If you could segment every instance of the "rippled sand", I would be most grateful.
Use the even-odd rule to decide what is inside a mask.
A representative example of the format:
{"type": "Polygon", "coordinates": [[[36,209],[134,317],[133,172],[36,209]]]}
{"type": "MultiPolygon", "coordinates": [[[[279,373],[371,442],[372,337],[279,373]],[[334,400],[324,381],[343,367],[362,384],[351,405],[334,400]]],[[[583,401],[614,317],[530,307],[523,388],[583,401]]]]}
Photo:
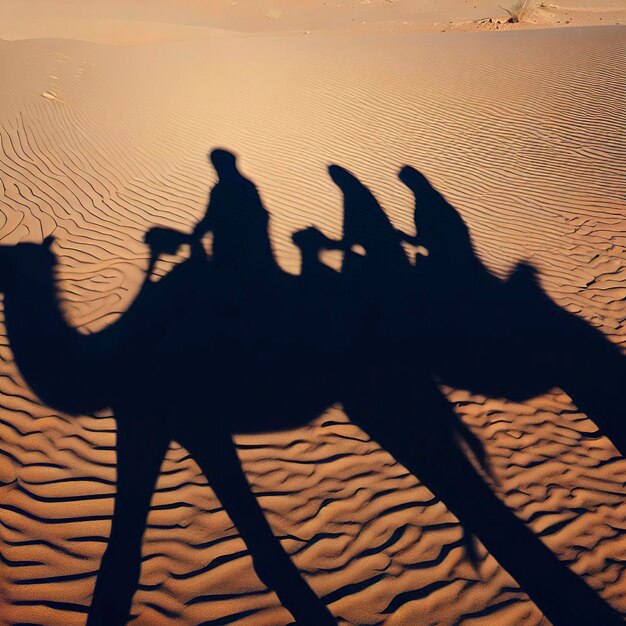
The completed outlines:
{"type": "MultiPolygon", "coordinates": [[[[205,156],[212,147],[223,146],[238,153],[243,172],[255,182],[272,217],[271,231],[277,257],[286,271],[299,272],[299,257],[289,235],[313,223],[332,237],[341,235],[342,198],[325,171],[330,162],[347,167],[371,188],[398,228],[412,230],[412,199],[396,174],[407,163],[424,172],[460,212],[469,226],[480,257],[493,272],[503,277],[521,259],[537,266],[542,284],[559,305],[585,318],[618,345],[626,344],[626,220],[624,213],[626,133],[625,28],[605,27],[506,33],[418,33],[365,35],[330,32],[254,35],[224,31],[184,41],[119,46],[55,39],[0,42],[0,239],[3,245],[55,235],[64,308],[72,324],[95,331],[122,314],[137,293],[148,259],[142,233],[156,224],[189,230],[203,214],[213,174],[205,156]]],[[[239,454],[270,523],[313,588],[343,624],[537,625],[548,623],[513,580],[483,549],[477,571],[467,560],[460,525],[440,501],[335,408],[307,429],[237,438],[239,454]]],[[[2,326],[0,360],[0,623],[83,624],[109,530],[115,489],[115,424],[110,414],[70,417],[41,406],[17,373],[2,326]]],[[[592,423],[559,391],[520,404],[447,390],[458,414],[485,444],[493,464],[498,494],[554,551],[626,617],[624,566],[626,559],[626,463],[592,423]]],[[[187,451],[175,445],[168,451],[152,504],[144,545],[141,584],[133,605],[137,625],[225,623],[276,626],[292,619],[255,575],[245,546],[187,451]]]]}

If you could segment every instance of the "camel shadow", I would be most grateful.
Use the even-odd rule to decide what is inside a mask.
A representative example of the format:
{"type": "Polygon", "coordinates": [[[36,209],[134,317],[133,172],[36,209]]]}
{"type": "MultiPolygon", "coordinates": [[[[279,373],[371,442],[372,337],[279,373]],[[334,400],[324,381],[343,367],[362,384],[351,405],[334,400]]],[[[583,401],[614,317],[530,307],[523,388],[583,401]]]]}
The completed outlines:
{"type": "MultiPolygon", "coordinates": [[[[360,275],[361,295],[378,314],[359,359],[359,375],[347,378],[358,383],[343,400],[346,414],[438,496],[457,517],[467,533],[477,537],[554,624],[621,623],[620,617],[598,599],[495,495],[462,450],[462,441],[471,449],[483,469],[490,470],[481,444],[461,421],[438,387],[439,382],[489,395],[524,400],[560,385],[576,399],[591,389],[601,393],[602,373],[590,382],[586,378],[588,359],[597,359],[596,367],[615,385],[604,400],[595,400],[593,416],[618,445],[623,442],[624,426],[618,419],[617,395],[624,377],[624,357],[606,338],[583,321],[556,306],[534,281],[519,288],[515,280],[500,281],[486,270],[474,252],[468,230],[458,212],[415,169],[404,167],[399,178],[415,192],[417,236],[412,238],[394,229],[373,194],[347,170],[332,165],[329,173],[344,193],[344,239],[328,246],[349,251],[357,244],[366,251],[362,258],[349,253],[344,262],[344,272],[360,275]],[[411,266],[400,244],[402,238],[429,251],[427,256],[419,255],[411,266]],[[516,360],[537,361],[548,356],[543,368],[525,369],[516,360]],[[500,361],[492,361],[495,352],[507,357],[512,372],[499,371],[500,361]],[[573,354],[583,362],[582,371],[576,371],[578,360],[571,361],[573,354]],[[480,317],[486,306],[497,312],[480,317]]],[[[468,545],[468,556],[472,558],[472,544],[468,545]]]]}
{"type": "Polygon", "coordinates": [[[567,393],[578,408],[589,416],[622,454],[626,455],[626,424],[622,391],[626,375],[626,361],[620,349],[590,324],[556,305],[541,288],[534,267],[524,263],[518,264],[507,279],[501,280],[488,271],[474,252],[469,231],[458,212],[435,190],[421,173],[407,165],[398,175],[415,196],[414,220],[417,236],[401,235],[405,240],[422,245],[429,251],[428,256],[418,256],[415,270],[421,296],[420,325],[429,332],[422,335],[422,346],[435,376],[446,384],[486,395],[518,400],[528,399],[558,387],[567,393]]]}
{"type": "MultiPolygon", "coordinates": [[[[555,625],[622,624],[621,618],[563,563],[497,498],[463,451],[462,440],[484,461],[481,445],[456,415],[436,384],[439,379],[468,389],[512,397],[530,397],[546,387],[520,379],[514,386],[491,367],[476,372],[462,366],[463,349],[490,352],[491,337],[481,319],[452,314],[447,309],[460,294],[473,292],[469,281],[476,280],[477,304],[485,298],[507,311],[519,302],[561,313],[536,286],[530,296],[508,285],[505,292],[474,256],[466,228],[451,206],[417,234],[430,253],[425,265],[412,266],[401,246],[402,235],[394,229],[373,194],[347,170],[332,165],[328,172],[344,194],[344,238],[334,242],[313,227],[292,235],[303,256],[300,276],[286,274],[275,261],[269,234],[269,216],[254,184],[239,173],[234,155],[218,149],[210,157],[218,176],[205,216],[190,234],[156,228],[145,235],[152,253],[147,277],[137,298],[119,321],[95,335],[81,335],[67,325],[59,309],[50,241],[0,249],[0,284],[5,292],[5,321],[16,363],[31,387],[48,405],[73,414],[112,406],[117,424],[117,492],[109,542],[99,571],[87,625],[114,626],[126,623],[139,578],[143,535],[150,502],[163,457],[172,439],[189,450],[245,541],[260,579],[274,591],[299,624],[315,626],[335,624],[335,618],[302,577],[272,531],[246,479],[232,439],[232,434],[284,430],[308,423],[339,402],[350,418],[421,480],[458,517],[469,535],[476,535],[555,625]],[[182,244],[190,244],[191,256],[156,283],[149,275],[161,253],[174,251],[182,244]],[[331,248],[345,251],[340,273],[320,262],[320,251],[331,248]],[[207,257],[200,239],[210,231],[213,236],[212,256],[207,257]],[[451,269],[438,259],[441,251],[452,263],[451,269]],[[455,283],[443,281],[455,273],[455,283]]],[[[401,179],[435,211],[441,208],[442,199],[415,170],[403,169],[401,179]]],[[[546,329],[525,330],[524,341],[540,350],[572,350],[564,340],[545,349],[546,329]]],[[[592,358],[608,358],[612,354],[600,337],[592,358]]],[[[513,310],[507,318],[508,328],[525,322],[513,310]]],[[[572,318],[587,333],[594,333],[583,321],[572,318]]],[[[603,418],[606,406],[595,404],[603,418]]],[[[565,384],[580,378],[570,374],[565,384]]]]}

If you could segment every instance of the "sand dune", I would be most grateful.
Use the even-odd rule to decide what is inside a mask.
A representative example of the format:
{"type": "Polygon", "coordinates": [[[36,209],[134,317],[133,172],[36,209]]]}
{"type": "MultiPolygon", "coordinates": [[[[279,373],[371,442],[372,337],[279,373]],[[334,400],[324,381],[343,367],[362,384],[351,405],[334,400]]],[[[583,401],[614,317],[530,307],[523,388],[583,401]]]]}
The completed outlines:
{"type": "MultiPolygon", "coordinates": [[[[480,257],[500,277],[522,259],[536,265],[543,285],[558,304],[586,319],[619,346],[626,343],[624,302],[626,270],[625,167],[624,29],[619,27],[492,33],[347,35],[339,32],[261,36],[207,32],[206,27],[246,31],[237,21],[171,30],[144,26],[144,40],[131,29],[125,43],[152,41],[150,45],[118,47],[101,43],[110,35],[48,39],[0,42],[0,221],[3,245],[55,235],[61,290],[68,319],[86,332],[104,327],[125,311],[138,290],[148,259],[142,233],[155,224],[190,230],[203,213],[213,175],[205,156],[216,145],[235,151],[271,213],[273,246],[283,269],[297,274],[300,260],[290,233],[313,223],[332,237],[341,235],[341,197],[325,171],[329,162],[346,166],[371,188],[397,227],[412,229],[412,198],[396,176],[401,165],[410,164],[427,174],[468,222],[480,257]]],[[[277,535],[313,588],[343,624],[542,624],[545,618],[512,579],[483,548],[477,570],[467,560],[460,525],[440,501],[335,408],[309,427],[287,432],[238,437],[238,450],[252,485],[277,535]]],[[[0,623],[83,624],[100,559],[108,537],[115,487],[115,422],[109,414],[72,417],[53,412],[38,401],[18,374],[3,330],[0,367],[0,536],[3,570],[0,580],[0,623]]],[[[484,443],[492,461],[499,495],[543,540],[625,617],[626,512],[626,461],[560,391],[519,404],[448,389],[448,396],[467,425],[484,443]]],[[[174,445],[167,454],[152,504],[144,545],[141,585],[134,599],[135,624],[288,624],[292,617],[255,576],[246,547],[186,449],[174,445]]]]}
{"type": "Polygon", "coordinates": [[[0,37],[12,40],[53,37],[122,45],[197,39],[218,34],[222,31],[272,34],[326,32],[361,34],[376,32],[413,32],[420,31],[451,32],[485,30],[516,30],[591,26],[624,25],[626,21],[626,3],[622,0],[571,0],[565,4],[537,1],[535,11],[519,24],[505,24],[508,17],[506,10],[513,2],[498,3],[491,0],[477,0],[461,3],[456,0],[423,0],[419,3],[402,0],[366,0],[331,2],[324,0],[215,0],[209,3],[195,0],[160,0],[138,5],[124,0],[110,0],[105,3],[87,0],[78,4],[69,0],[31,0],[26,4],[17,0],[4,0],[0,9],[0,37]]]}

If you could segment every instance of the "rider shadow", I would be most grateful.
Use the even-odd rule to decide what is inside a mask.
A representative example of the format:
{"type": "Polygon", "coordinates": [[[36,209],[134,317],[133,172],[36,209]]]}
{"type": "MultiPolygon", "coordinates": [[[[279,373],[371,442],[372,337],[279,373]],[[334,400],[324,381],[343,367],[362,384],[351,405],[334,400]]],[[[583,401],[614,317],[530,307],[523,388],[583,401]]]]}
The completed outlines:
{"type": "MultiPolygon", "coordinates": [[[[233,154],[219,149],[211,157],[219,179],[211,194],[207,213],[190,235],[154,228],[146,237],[153,250],[150,269],[162,251],[175,251],[182,242],[191,245],[191,257],[154,284],[148,275],[139,296],[119,322],[88,339],[93,354],[114,355],[113,368],[96,372],[107,382],[98,398],[70,394],[93,386],[81,383],[80,354],[68,353],[52,375],[46,362],[34,363],[19,359],[20,341],[34,341],[9,298],[5,302],[7,327],[17,339],[16,360],[33,388],[45,402],[64,411],[78,412],[111,405],[117,421],[117,493],[109,543],[99,572],[88,622],[89,626],[118,626],[127,621],[140,573],[143,532],[162,458],[174,439],[194,457],[249,549],[256,572],[301,625],[322,626],[336,623],[331,613],[304,580],[270,528],[242,470],[231,435],[288,429],[310,422],[336,403],[342,403],[349,417],[429,487],[516,580],[555,625],[622,624],[620,617],[548,550],[499,500],[464,454],[461,439],[484,462],[481,445],[459,419],[437,386],[437,379],[455,381],[466,388],[514,394],[517,390],[501,385],[498,371],[468,372],[453,360],[463,358],[462,349],[445,339],[447,332],[479,351],[490,338],[476,317],[468,319],[447,310],[461,294],[471,297],[476,279],[477,302],[486,297],[497,303],[501,293],[474,256],[466,230],[452,207],[417,234],[430,254],[421,268],[410,265],[400,239],[373,194],[348,171],[333,165],[328,172],[344,193],[344,240],[335,243],[313,228],[293,234],[302,255],[302,274],[294,277],[282,271],[274,259],[269,233],[269,216],[254,185],[239,173],[233,154]],[[335,272],[320,261],[320,252],[327,247],[344,250],[343,270],[335,272]],[[213,257],[206,257],[200,239],[208,231],[213,235],[213,257]],[[440,251],[454,263],[452,273],[438,260],[440,251]],[[459,271],[452,283],[439,280],[459,271]],[[72,367],[70,378],[63,378],[64,367],[72,367]],[[60,391],[46,392],[57,384],[60,391]]],[[[406,167],[402,179],[431,203],[438,200],[406,167]]],[[[544,334],[527,334],[524,341],[535,346],[544,334]]],[[[514,303],[527,300],[523,292],[514,303]]],[[[50,295],[56,297],[50,278],[50,295]]]]}

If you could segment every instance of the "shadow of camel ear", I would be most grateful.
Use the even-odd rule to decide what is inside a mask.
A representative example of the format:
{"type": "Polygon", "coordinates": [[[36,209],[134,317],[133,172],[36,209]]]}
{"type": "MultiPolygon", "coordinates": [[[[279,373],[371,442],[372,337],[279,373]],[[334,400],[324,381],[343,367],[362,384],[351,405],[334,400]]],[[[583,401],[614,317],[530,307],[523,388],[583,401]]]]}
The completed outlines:
{"type": "Polygon", "coordinates": [[[53,245],[55,241],[55,237],[53,235],[49,235],[44,238],[42,243],[46,248],[50,249],[52,245],[53,245]]]}

